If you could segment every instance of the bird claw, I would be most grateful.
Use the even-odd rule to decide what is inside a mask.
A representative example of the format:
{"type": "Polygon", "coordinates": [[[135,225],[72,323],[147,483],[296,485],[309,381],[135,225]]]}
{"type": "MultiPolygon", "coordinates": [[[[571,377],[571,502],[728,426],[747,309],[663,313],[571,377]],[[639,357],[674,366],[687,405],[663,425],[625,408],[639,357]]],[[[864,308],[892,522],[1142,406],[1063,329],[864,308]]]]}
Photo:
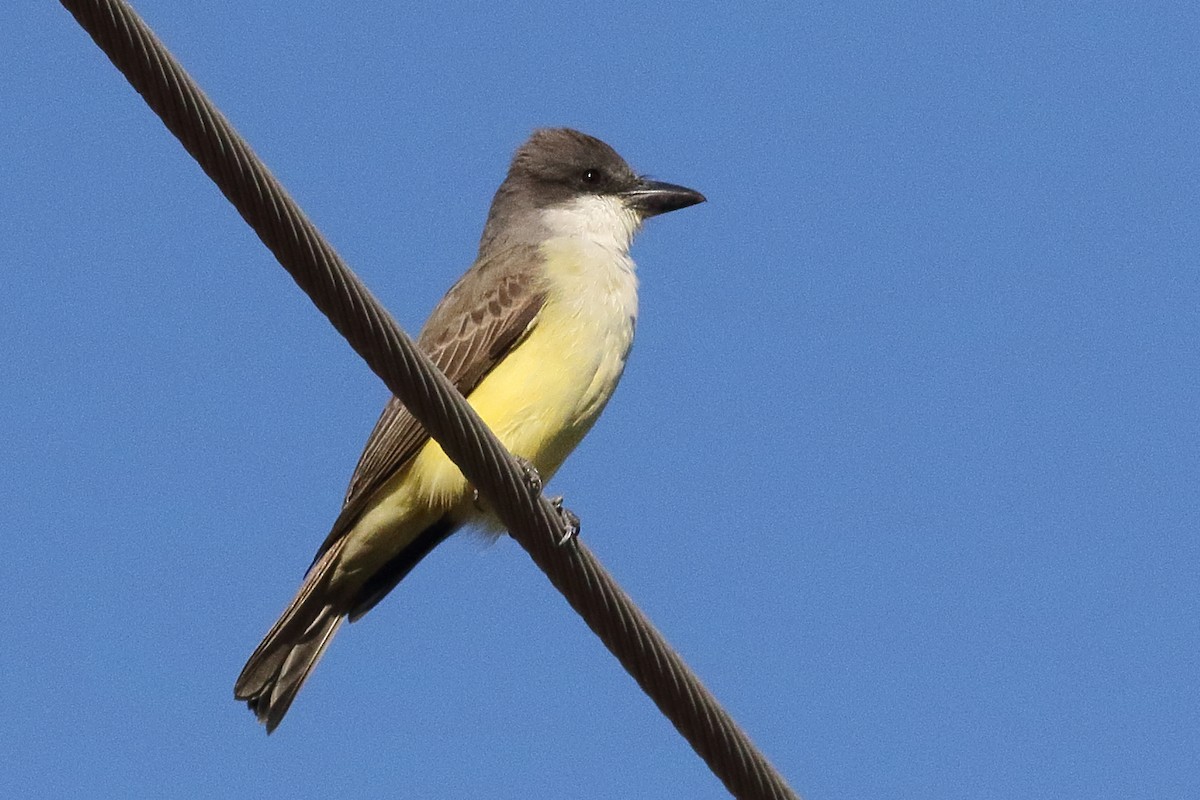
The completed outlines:
{"type": "Polygon", "coordinates": [[[557,546],[563,546],[576,539],[580,535],[581,519],[573,512],[564,506],[564,499],[561,495],[549,499],[558,515],[565,529],[563,537],[557,542],[557,546]]]}
{"type": "Polygon", "coordinates": [[[535,494],[540,493],[543,487],[543,482],[537,469],[529,460],[519,457],[515,457],[520,467],[527,487],[535,494]]]}

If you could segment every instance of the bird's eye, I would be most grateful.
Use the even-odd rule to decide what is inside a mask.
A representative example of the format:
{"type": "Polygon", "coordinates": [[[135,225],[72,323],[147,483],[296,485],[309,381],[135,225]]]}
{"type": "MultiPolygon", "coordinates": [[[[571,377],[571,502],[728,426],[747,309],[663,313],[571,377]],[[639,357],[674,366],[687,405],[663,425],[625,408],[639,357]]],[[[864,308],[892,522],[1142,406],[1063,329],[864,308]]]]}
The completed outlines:
{"type": "Polygon", "coordinates": [[[584,184],[593,185],[597,183],[600,179],[600,171],[596,169],[586,169],[582,175],[582,180],[584,184]]]}

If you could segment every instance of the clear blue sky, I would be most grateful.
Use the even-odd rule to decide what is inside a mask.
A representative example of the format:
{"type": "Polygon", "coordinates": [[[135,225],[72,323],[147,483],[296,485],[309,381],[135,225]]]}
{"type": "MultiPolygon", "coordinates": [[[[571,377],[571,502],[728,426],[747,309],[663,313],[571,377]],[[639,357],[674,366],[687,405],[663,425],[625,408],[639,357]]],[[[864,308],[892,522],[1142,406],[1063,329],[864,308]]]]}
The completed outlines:
{"type": "MultiPolygon", "coordinates": [[[[637,244],[643,308],[631,364],[608,412],[551,485],[582,518],[584,538],[806,798],[1200,797],[1200,103],[1200,14],[1194,5],[1089,4],[1067,11],[979,4],[523,4],[519,10],[384,3],[143,2],[137,7],[402,324],[412,331],[472,257],[488,203],[514,149],[535,126],[572,125],[608,140],[640,170],[705,191],[710,203],[651,221],[637,244]]],[[[425,797],[722,798],[724,790],[513,542],[458,537],[441,548],[364,621],[344,629],[276,736],[266,737],[231,691],[244,660],[291,595],[330,523],[386,391],[313,307],[67,13],[51,0],[18,4],[0,31],[0,265],[0,457],[0,591],[7,613],[0,663],[0,795],[15,797],[425,797]]]]}

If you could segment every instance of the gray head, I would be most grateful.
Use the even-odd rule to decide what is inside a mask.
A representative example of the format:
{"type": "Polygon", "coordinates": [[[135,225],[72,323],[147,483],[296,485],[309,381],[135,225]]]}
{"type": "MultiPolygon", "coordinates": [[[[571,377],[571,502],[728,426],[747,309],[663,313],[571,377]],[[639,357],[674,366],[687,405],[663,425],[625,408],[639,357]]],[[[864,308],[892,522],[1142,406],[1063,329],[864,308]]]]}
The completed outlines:
{"type": "Polygon", "coordinates": [[[566,209],[582,201],[611,200],[613,207],[627,213],[634,229],[647,218],[705,201],[699,192],[680,186],[649,180],[636,174],[615,150],[599,139],[569,128],[538,129],[516,152],[506,178],[495,195],[481,242],[481,249],[543,238],[549,233],[545,228],[548,217],[544,212],[566,209]]]}

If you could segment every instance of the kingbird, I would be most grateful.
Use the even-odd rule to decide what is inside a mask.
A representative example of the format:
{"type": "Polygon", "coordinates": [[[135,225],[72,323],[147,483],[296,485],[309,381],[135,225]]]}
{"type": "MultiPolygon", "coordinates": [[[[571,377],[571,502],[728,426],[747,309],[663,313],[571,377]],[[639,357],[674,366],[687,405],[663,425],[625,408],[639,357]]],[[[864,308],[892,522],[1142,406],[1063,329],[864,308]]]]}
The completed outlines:
{"type": "MultiPolygon", "coordinates": [[[[575,129],[538,129],[516,152],[506,177],[493,198],[475,262],[439,302],[418,337],[418,342],[510,452],[548,479],[597,420],[621,377],[633,340],[637,311],[637,279],[628,248],[644,219],[705,201],[695,190],[638,176],[608,144],[575,129]]],[[[350,481],[342,509],[305,576],[298,593],[250,657],[235,685],[235,697],[245,701],[270,733],[279,725],[299,690],[344,620],[356,621],[383,599],[431,550],[464,524],[498,527],[459,470],[407,409],[393,396],[374,427],[350,481]]]]}

